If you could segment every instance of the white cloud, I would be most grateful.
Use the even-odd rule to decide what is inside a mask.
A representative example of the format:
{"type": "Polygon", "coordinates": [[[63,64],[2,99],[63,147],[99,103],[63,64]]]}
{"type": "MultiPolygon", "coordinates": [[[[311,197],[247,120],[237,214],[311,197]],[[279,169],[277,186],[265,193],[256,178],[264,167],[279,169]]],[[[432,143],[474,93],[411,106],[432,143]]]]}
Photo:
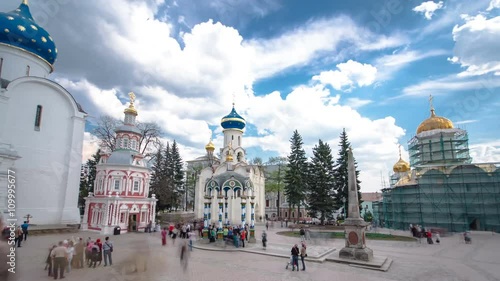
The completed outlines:
{"type": "Polygon", "coordinates": [[[347,101],[346,105],[348,106],[356,109],[372,103],[374,102],[372,100],[355,98],[348,98],[347,101]]]}
{"type": "Polygon", "coordinates": [[[377,80],[387,80],[389,79],[402,68],[412,63],[413,62],[436,56],[440,56],[448,53],[448,51],[439,49],[433,50],[429,50],[424,52],[416,50],[406,50],[405,50],[388,55],[383,56],[375,60],[375,65],[378,69],[377,80]]]}
{"type": "Polygon", "coordinates": [[[487,11],[490,11],[497,8],[500,8],[500,0],[492,0],[489,5],[487,9],[487,11]]]}
{"type": "Polygon", "coordinates": [[[295,89],[283,99],[278,91],[268,95],[252,97],[249,101],[249,107],[246,113],[245,118],[260,130],[269,132],[266,136],[252,137],[246,136],[244,142],[246,147],[257,146],[265,150],[276,151],[283,155],[288,155],[290,147],[289,140],[293,130],[297,129],[304,139],[306,151],[310,156],[312,148],[321,139],[329,143],[334,153],[337,154],[339,136],[343,128],[345,128],[355,151],[355,156],[361,171],[362,189],[366,191],[374,191],[380,189],[380,171],[389,171],[398,158],[398,140],[405,134],[404,130],[396,125],[393,117],[387,117],[375,120],[371,120],[360,115],[356,110],[349,106],[338,104],[338,96],[331,96],[331,92],[321,84],[313,86],[300,86],[295,89]]]}
{"type": "Polygon", "coordinates": [[[442,8],[443,8],[443,3],[444,2],[440,1],[436,3],[432,1],[426,1],[428,2],[424,2],[418,6],[417,6],[412,10],[418,13],[423,13],[425,18],[430,21],[435,12],[436,11],[442,8]]]}
{"type": "Polygon", "coordinates": [[[468,124],[477,122],[480,120],[461,120],[463,121],[458,121],[454,122],[454,124],[459,125],[464,124],[468,124]]]}
{"type": "Polygon", "coordinates": [[[89,159],[90,159],[92,155],[96,153],[99,148],[99,142],[97,138],[89,132],[85,132],[84,135],[83,147],[82,152],[82,163],[84,163],[89,159]]]}
{"type": "Polygon", "coordinates": [[[314,76],[313,79],[325,85],[331,85],[334,89],[349,92],[357,86],[358,87],[368,86],[374,83],[377,73],[377,68],[369,64],[364,64],[351,60],[344,63],[337,64],[338,70],[331,70],[322,72],[318,75],[314,76]]]}
{"type": "Polygon", "coordinates": [[[500,141],[486,141],[488,142],[479,143],[470,145],[470,155],[475,163],[488,163],[495,162],[500,163],[500,141]]]}
{"type": "Polygon", "coordinates": [[[500,48],[500,16],[489,19],[482,15],[473,16],[463,15],[465,22],[462,26],[456,25],[453,29],[453,38],[455,42],[455,46],[453,52],[455,57],[449,58],[451,62],[459,64],[467,69],[458,75],[460,76],[473,76],[486,74],[492,72],[500,76],[500,54],[498,51],[500,48]]]}
{"type": "Polygon", "coordinates": [[[430,94],[435,95],[446,94],[452,92],[472,90],[475,90],[474,94],[480,96],[490,96],[494,89],[500,87],[500,77],[471,77],[466,79],[455,75],[452,75],[438,79],[428,80],[412,85],[408,86],[403,89],[403,95],[395,97],[397,98],[410,96],[415,97],[428,97],[430,94]]]}

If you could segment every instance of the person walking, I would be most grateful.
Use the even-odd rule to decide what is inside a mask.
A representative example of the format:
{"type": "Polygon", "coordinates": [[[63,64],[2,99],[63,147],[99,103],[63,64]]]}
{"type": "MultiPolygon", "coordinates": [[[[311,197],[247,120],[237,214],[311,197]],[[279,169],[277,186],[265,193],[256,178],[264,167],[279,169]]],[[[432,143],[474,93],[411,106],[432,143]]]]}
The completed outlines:
{"type": "Polygon", "coordinates": [[[297,244],[295,244],[291,250],[292,260],[292,271],[295,271],[295,266],[297,266],[297,271],[299,271],[298,261],[298,257],[300,252],[297,244]]]}
{"type": "Polygon", "coordinates": [[[18,226],[15,232],[16,232],[15,235],[15,244],[17,241],[17,247],[22,247],[21,244],[21,243],[23,240],[23,231],[21,227],[22,226],[18,226]]]}
{"type": "MultiPolygon", "coordinates": [[[[300,253],[302,265],[302,271],[305,271],[306,269],[305,263],[304,260],[306,256],[307,258],[306,246],[305,242],[302,242],[300,253]]],[[[298,267],[297,265],[297,269],[298,271],[298,267]]]]}
{"type": "Polygon", "coordinates": [[[263,231],[262,235],[262,239],[263,249],[266,250],[267,239],[267,235],[265,231],[263,231]]]}
{"type": "Polygon", "coordinates": [[[439,244],[440,244],[440,236],[439,232],[436,232],[435,237],[436,235],[436,243],[439,244]]]}
{"type": "Polygon", "coordinates": [[[268,230],[269,226],[269,222],[267,220],[266,222],[266,230],[268,230]]]}
{"type": "Polygon", "coordinates": [[[245,246],[246,232],[247,231],[243,229],[241,232],[241,237],[242,245],[243,249],[245,246]]]}
{"type": "Polygon", "coordinates": [[[110,240],[109,242],[109,237],[105,237],[105,239],[104,243],[102,247],[103,251],[104,264],[105,268],[108,264],[108,260],[109,261],[109,265],[112,266],[112,260],[113,244],[110,240]]]}
{"type": "Polygon", "coordinates": [[[300,233],[301,241],[301,242],[305,241],[305,229],[302,227],[301,226],[299,233],[300,233]]]}
{"type": "Polygon", "coordinates": [[[163,246],[165,246],[167,243],[167,229],[166,227],[161,231],[162,245],[163,246]]]}
{"type": "Polygon", "coordinates": [[[181,266],[182,266],[184,271],[188,270],[187,269],[188,263],[188,256],[189,254],[187,248],[187,241],[183,241],[180,250],[180,260],[181,266]]]}
{"type": "Polygon", "coordinates": [[[75,250],[73,241],[69,241],[67,248],[66,248],[68,256],[67,257],[66,271],[68,274],[71,270],[71,267],[73,259],[74,253],[75,255],[75,250]]]}
{"type": "Polygon", "coordinates": [[[64,246],[62,241],[60,241],[57,247],[52,250],[51,254],[53,261],[53,273],[54,279],[58,279],[58,277],[63,280],[64,276],[64,273],[66,264],[68,257],[67,249],[64,246]]]}
{"type": "Polygon", "coordinates": [[[83,238],[80,237],[78,242],[75,246],[75,254],[74,258],[75,260],[74,265],[75,263],[75,268],[83,268],[84,266],[84,256],[85,246],[83,242],[83,238]]]}
{"type": "Polygon", "coordinates": [[[27,239],[28,233],[28,229],[29,225],[27,221],[24,221],[24,222],[21,226],[24,236],[24,239],[22,240],[26,241],[27,239]]]}

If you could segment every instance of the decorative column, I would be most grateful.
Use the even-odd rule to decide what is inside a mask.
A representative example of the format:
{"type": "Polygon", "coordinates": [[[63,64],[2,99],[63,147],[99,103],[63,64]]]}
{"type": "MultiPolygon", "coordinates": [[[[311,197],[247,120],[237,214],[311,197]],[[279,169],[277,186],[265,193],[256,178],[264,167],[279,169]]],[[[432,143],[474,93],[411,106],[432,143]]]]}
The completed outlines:
{"type": "Polygon", "coordinates": [[[223,207],[223,203],[221,199],[218,204],[219,206],[218,211],[219,209],[218,214],[218,229],[221,230],[222,228],[222,221],[223,207]]]}
{"type": "Polygon", "coordinates": [[[227,226],[229,222],[228,221],[228,198],[226,195],[225,200],[225,210],[224,208],[225,214],[225,223],[227,226]]]}
{"type": "Polygon", "coordinates": [[[223,242],[223,231],[222,224],[223,206],[223,199],[222,195],[219,195],[218,198],[219,203],[218,201],[219,209],[218,207],[219,212],[218,213],[219,225],[217,233],[217,240],[223,242]]]}
{"type": "Polygon", "coordinates": [[[243,196],[241,198],[241,223],[243,227],[245,226],[246,222],[246,198],[247,197],[243,196]]]}
{"type": "Polygon", "coordinates": [[[252,196],[251,199],[252,200],[250,204],[251,204],[251,217],[250,228],[250,232],[249,243],[256,243],[255,232],[255,207],[254,196],[252,196]]]}
{"type": "Polygon", "coordinates": [[[202,231],[202,239],[206,240],[208,243],[208,216],[209,218],[208,214],[209,210],[208,209],[208,203],[205,202],[204,205],[204,227],[202,231]]]}

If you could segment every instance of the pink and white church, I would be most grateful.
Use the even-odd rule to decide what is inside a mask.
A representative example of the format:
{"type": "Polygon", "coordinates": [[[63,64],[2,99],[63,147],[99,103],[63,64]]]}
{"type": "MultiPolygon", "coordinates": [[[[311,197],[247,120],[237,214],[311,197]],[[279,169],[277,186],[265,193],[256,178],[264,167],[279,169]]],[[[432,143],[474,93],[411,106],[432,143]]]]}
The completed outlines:
{"type": "Polygon", "coordinates": [[[102,235],[113,234],[115,228],[119,227],[121,233],[140,231],[145,229],[150,221],[154,224],[156,215],[155,210],[157,200],[154,193],[149,198],[151,172],[143,156],[139,151],[139,142],[142,136],[142,132],[136,126],[137,111],[134,106],[135,95],[130,92],[130,106],[124,110],[125,117],[122,125],[116,129],[116,148],[112,153],[102,152],[100,161],[96,166],[96,178],[94,184],[94,192],[89,194],[86,198],[85,209],[82,225],[83,230],[99,231],[102,235]]]}

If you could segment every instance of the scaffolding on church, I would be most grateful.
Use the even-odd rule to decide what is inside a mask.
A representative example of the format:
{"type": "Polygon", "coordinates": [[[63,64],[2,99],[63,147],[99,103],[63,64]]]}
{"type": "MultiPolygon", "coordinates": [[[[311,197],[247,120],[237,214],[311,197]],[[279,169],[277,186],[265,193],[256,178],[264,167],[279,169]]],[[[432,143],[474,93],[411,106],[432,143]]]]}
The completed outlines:
{"type": "Polygon", "coordinates": [[[378,225],[393,229],[407,230],[410,224],[418,224],[425,227],[446,229],[450,232],[461,232],[471,230],[491,231],[500,232],[500,163],[490,163],[486,164],[469,164],[450,166],[428,166],[424,168],[417,168],[417,173],[421,173],[416,184],[383,189],[383,200],[374,204],[373,208],[378,225]]]}
{"type": "Polygon", "coordinates": [[[468,140],[468,133],[464,130],[458,130],[452,134],[441,132],[439,138],[425,139],[414,137],[408,142],[408,146],[410,158],[410,165],[413,167],[430,164],[431,163],[435,164],[440,163],[446,164],[447,163],[471,163],[471,159],[469,155],[468,140]]]}

